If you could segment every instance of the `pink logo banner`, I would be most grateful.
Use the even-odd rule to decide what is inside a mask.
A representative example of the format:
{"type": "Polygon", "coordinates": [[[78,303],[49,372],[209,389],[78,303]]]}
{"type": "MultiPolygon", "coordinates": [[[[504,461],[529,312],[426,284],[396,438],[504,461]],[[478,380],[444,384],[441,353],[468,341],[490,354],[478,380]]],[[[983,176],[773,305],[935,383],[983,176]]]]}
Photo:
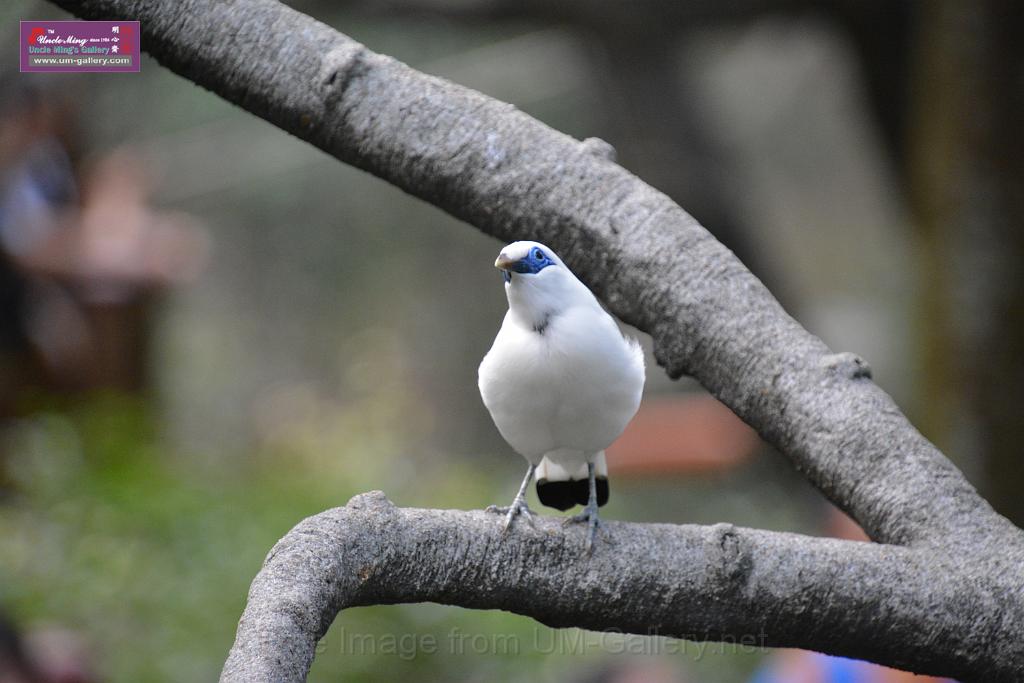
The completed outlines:
{"type": "Polygon", "coordinates": [[[20,72],[140,72],[140,25],[138,21],[97,21],[70,20],[66,21],[20,21],[20,72]]]}

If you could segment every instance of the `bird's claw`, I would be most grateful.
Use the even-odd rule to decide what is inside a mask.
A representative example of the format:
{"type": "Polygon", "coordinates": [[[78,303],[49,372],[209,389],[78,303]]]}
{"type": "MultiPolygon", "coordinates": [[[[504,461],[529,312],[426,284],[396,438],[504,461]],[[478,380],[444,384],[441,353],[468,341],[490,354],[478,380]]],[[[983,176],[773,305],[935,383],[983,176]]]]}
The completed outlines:
{"type": "Polygon", "coordinates": [[[534,526],[534,513],[528,506],[525,500],[517,499],[509,506],[503,506],[491,505],[485,508],[485,512],[506,515],[506,518],[502,533],[504,534],[508,532],[516,516],[521,515],[526,519],[531,526],[534,526]]]}
{"type": "Polygon", "coordinates": [[[607,528],[599,518],[597,506],[588,504],[581,513],[565,518],[562,523],[565,526],[578,523],[586,523],[588,526],[585,549],[586,554],[589,555],[593,552],[594,543],[598,530],[605,531],[605,542],[611,542],[611,538],[607,533],[607,528]]]}

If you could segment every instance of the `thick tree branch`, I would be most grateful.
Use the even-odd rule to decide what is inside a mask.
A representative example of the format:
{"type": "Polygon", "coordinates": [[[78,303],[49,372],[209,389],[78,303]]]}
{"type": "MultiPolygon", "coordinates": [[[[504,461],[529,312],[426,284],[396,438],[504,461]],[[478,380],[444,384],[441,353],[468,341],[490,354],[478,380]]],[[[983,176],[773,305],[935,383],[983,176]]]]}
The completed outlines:
{"type": "Polygon", "coordinates": [[[1006,631],[996,621],[965,622],[964,614],[978,614],[977,604],[993,607],[999,591],[986,581],[949,581],[949,575],[962,570],[931,553],[901,547],[809,537],[719,525],[713,527],[609,523],[609,541],[591,556],[583,556],[583,528],[565,531],[557,518],[539,518],[534,529],[524,522],[503,538],[501,517],[483,512],[402,509],[393,506],[379,491],[358,496],[347,505],[305,520],[276,545],[250,589],[249,601],[221,681],[301,681],[309,667],[317,640],[325,633],[337,611],[354,606],[428,601],[479,609],[502,609],[524,614],[555,627],[568,626],[772,646],[799,646],[967,679],[985,671],[984,680],[1012,680],[1011,668],[1000,671],[990,664],[993,650],[1012,650],[1019,664],[1023,648],[1017,633],[1006,631]]]}
{"type": "Polygon", "coordinates": [[[736,546],[737,569],[701,574],[719,561],[712,529],[633,528],[616,534],[620,546],[589,561],[562,550],[560,534],[547,541],[531,535],[500,543],[481,515],[391,511],[383,527],[353,513],[335,511],[305,523],[282,541],[255,582],[225,677],[236,680],[279,679],[264,667],[281,659],[281,672],[298,679],[308,667],[313,644],[339,609],[351,604],[429,599],[471,606],[503,607],[562,625],[664,626],[675,633],[736,633],[763,627],[772,644],[798,645],[968,678],[1009,681],[1024,678],[1023,535],[981,499],[959,471],[910,425],[889,397],[872,383],[866,364],[851,353],[835,354],[787,315],[758,280],[676,204],[615,164],[608,146],[597,140],[575,141],[498,101],[418,72],[272,0],[199,1],[55,0],[82,17],[141,20],[144,48],[169,68],[346,162],[369,171],[502,239],[538,239],[552,245],[618,316],[653,335],[656,356],[672,377],[690,373],[793,461],[828,497],[854,516],[875,540],[892,546],[862,546],[745,531],[727,534],[726,547],[736,546]],[[620,573],[638,585],[659,578],[644,572],[664,573],[664,582],[651,584],[670,609],[608,593],[600,584],[618,585],[620,573]],[[408,558],[428,552],[432,561],[415,574],[408,558]],[[356,568],[371,568],[364,589],[351,584],[356,568]],[[497,560],[530,556],[536,567],[516,561],[502,571],[497,560]],[[556,614],[534,599],[539,588],[559,610],[556,614]],[[555,578],[575,599],[556,599],[555,578]],[[800,601],[805,589],[822,604],[800,601]]]}

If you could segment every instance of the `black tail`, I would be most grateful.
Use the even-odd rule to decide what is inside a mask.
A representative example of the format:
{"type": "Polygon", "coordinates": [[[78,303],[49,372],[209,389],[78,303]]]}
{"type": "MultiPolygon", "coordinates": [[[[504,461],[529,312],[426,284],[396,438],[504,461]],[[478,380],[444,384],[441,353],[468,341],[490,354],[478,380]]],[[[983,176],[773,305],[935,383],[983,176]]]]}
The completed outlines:
{"type": "MultiPolygon", "coordinates": [[[[587,480],[553,481],[538,479],[536,485],[537,493],[540,501],[543,505],[563,511],[567,510],[575,505],[586,505],[589,500],[589,484],[587,480]]],[[[595,481],[596,485],[597,502],[599,506],[604,506],[608,502],[610,490],[607,478],[598,476],[595,481]]]]}

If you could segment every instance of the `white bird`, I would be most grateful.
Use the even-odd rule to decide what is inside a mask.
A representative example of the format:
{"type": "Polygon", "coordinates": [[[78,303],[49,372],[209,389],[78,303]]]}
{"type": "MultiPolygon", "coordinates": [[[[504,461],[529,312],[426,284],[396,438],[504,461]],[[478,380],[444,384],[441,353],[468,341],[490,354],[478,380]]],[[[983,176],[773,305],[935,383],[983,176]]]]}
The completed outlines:
{"type": "Polygon", "coordinates": [[[531,518],[524,494],[536,473],[538,496],[542,504],[565,511],[576,504],[586,505],[582,513],[565,521],[585,522],[590,526],[585,549],[590,553],[599,523],[598,506],[606,504],[609,492],[604,450],[620,435],[639,407],[645,377],[643,355],[637,340],[625,337],[609,314],[605,312],[592,292],[572,273],[552,250],[538,242],[518,241],[503,248],[494,264],[502,271],[509,308],[493,344],[479,366],[478,383],[483,401],[503,438],[530,463],[527,472],[511,507],[488,509],[506,513],[505,532],[518,514],[531,518]]]}

